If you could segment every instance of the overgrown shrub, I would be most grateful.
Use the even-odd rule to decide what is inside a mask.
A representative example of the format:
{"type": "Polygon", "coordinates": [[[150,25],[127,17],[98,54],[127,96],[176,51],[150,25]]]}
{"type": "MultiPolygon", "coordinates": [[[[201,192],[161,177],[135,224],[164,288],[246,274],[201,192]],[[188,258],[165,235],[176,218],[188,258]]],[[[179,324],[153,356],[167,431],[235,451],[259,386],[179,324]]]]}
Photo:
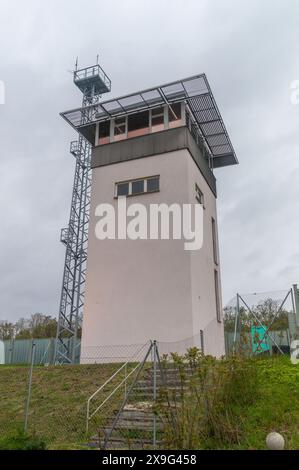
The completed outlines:
{"type": "Polygon", "coordinates": [[[164,425],[164,447],[174,449],[193,449],[208,448],[217,446],[222,447],[239,442],[243,427],[242,418],[242,408],[250,405],[257,396],[258,392],[258,386],[257,373],[254,360],[237,356],[227,359],[217,360],[210,356],[203,356],[197,348],[190,348],[184,356],[173,354],[169,357],[163,357],[163,367],[167,384],[174,384],[172,388],[167,386],[162,390],[157,403],[156,412],[160,417],[164,425]]]}

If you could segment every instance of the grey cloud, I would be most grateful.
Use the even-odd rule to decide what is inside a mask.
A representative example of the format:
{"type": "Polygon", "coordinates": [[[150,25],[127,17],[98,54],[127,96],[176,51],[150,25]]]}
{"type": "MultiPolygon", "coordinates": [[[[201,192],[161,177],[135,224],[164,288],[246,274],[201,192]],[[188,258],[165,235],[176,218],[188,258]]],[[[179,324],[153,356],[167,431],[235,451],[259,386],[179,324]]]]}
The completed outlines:
{"type": "Polygon", "coordinates": [[[6,83],[6,104],[0,106],[0,208],[1,214],[0,247],[0,278],[1,318],[15,319],[39,311],[55,315],[58,308],[64,252],[59,243],[59,229],[67,224],[74,166],[68,151],[69,143],[76,136],[59,117],[60,111],[80,105],[80,94],[72,84],[71,70],[77,54],[81,65],[90,65],[100,52],[100,61],[112,80],[112,89],[115,96],[201,72],[206,73],[240,160],[240,166],[217,170],[219,218],[224,302],[238,292],[283,289],[298,279],[298,195],[299,106],[290,105],[289,88],[291,80],[299,79],[298,36],[299,3],[293,1],[205,0],[140,1],[136,0],[91,1],[73,0],[42,2],[38,0],[24,2],[2,0],[1,5],[0,28],[1,49],[0,56],[0,79],[6,83]]]}

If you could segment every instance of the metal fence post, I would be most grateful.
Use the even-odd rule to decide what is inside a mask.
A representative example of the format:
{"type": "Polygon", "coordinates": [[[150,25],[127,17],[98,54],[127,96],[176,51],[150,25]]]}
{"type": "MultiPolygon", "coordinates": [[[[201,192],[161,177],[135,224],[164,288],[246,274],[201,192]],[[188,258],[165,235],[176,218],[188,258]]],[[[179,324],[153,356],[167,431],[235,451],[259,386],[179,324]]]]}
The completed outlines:
{"type": "MultiPolygon", "coordinates": [[[[156,404],[157,392],[157,350],[156,352],[157,344],[155,339],[153,342],[153,401],[154,405],[156,404]]],[[[157,437],[157,427],[155,410],[154,409],[153,420],[153,448],[156,449],[157,437]]]]}
{"type": "Polygon", "coordinates": [[[125,380],[124,387],[125,393],[124,395],[126,399],[127,395],[127,364],[126,362],[125,366],[124,370],[125,369],[124,373],[125,371],[125,380]]]}
{"type": "Polygon", "coordinates": [[[296,325],[298,329],[299,327],[299,293],[297,284],[294,284],[293,287],[293,294],[294,300],[295,312],[296,325]]]}
{"type": "Polygon", "coordinates": [[[9,363],[11,364],[13,363],[14,347],[14,341],[13,337],[10,341],[10,351],[9,349],[10,354],[9,363]]]}
{"type": "Polygon", "coordinates": [[[34,362],[35,352],[35,343],[33,340],[32,344],[31,353],[31,361],[29,373],[28,390],[27,394],[27,398],[25,406],[25,416],[24,429],[24,433],[27,433],[28,425],[28,419],[30,403],[31,396],[32,380],[34,362]]]}
{"type": "Polygon", "coordinates": [[[233,344],[233,352],[235,355],[236,351],[236,347],[237,331],[239,320],[240,310],[239,295],[237,292],[237,298],[236,313],[234,329],[233,344]]]}

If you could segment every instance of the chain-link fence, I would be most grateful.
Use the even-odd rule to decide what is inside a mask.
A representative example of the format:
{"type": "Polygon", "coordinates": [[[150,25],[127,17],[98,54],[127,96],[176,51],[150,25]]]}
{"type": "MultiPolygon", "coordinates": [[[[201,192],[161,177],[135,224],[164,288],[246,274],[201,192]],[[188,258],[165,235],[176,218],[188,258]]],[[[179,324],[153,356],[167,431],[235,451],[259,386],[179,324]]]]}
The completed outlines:
{"type": "Polygon", "coordinates": [[[81,364],[35,365],[35,345],[33,341],[29,365],[25,366],[4,365],[1,371],[1,384],[2,394],[0,422],[0,437],[12,435],[17,432],[25,430],[29,435],[42,439],[50,449],[115,448],[121,449],[136,448],[155,448],[161,444],[161,425],[154,411],[154,405],[163,382],[160,357],[173,352],[183,354],[190,347],[199,345],[204,336],[199,336],[172,343],[158,343],[150,341],[144,344],[91,347],[82,351],[81,364]]]}
{"type": "Polygon", "coordinates": [[[294,297],[298,293],[289,288],[289,290],[270,292],[246,294],[237,294],[224,309],[224,324],[226,353],[229,354],[241,352],[248,355],[253,355],[262,354],[266,355],[279,354],[289,354],[292,341],[295,339],[298,333],[297,329],[296,312],[294,297]]]}

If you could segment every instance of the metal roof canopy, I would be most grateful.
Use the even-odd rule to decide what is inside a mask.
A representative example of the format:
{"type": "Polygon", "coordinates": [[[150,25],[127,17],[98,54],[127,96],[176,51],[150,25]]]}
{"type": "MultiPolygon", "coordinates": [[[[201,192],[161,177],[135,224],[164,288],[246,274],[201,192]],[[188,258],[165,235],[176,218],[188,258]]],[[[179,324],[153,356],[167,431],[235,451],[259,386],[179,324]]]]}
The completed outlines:
{"type": "Polygon", "coordinates": [[[193,115],[201,133],[210,149],[215,167],[237,164],[238,162],[236,155],[208,82],[205,74],[198,75],[121,97],[112,99],[81,108],[75,109],[61,113],[62,117],[74,128],[80,133],[80,127],[86,127],[96,122],[100,122],[115,117],[125,115],[163,105],[178,102],[185,101],[188,105],[193,115]]]}

